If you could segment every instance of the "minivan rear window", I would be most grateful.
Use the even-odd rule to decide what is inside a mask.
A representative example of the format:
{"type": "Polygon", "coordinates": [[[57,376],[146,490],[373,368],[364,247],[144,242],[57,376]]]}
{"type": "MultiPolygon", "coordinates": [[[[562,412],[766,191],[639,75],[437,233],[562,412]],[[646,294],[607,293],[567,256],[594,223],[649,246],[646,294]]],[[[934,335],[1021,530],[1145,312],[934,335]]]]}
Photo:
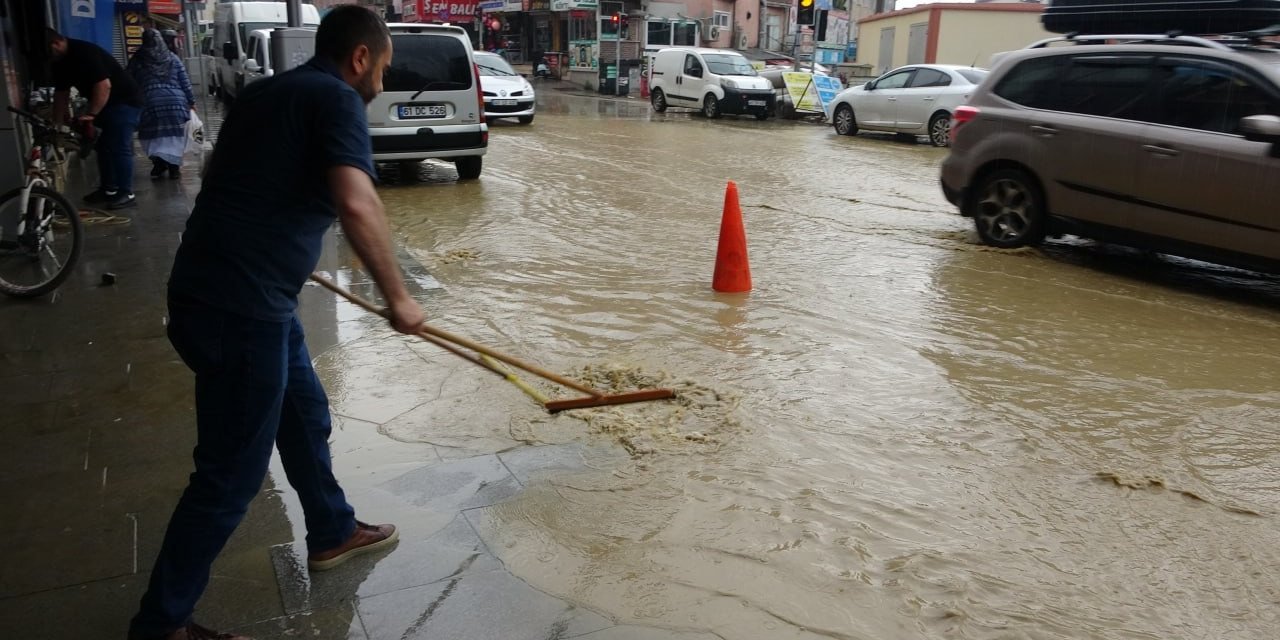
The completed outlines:
{"type": "Polygon", "coordinates": [[[428,34],[401,33],[392,35],[393,52],[391,64],[384,77],[384,91],[452,91],[472,88],[473,70],[466,47],[457,37],[428,34]]]}

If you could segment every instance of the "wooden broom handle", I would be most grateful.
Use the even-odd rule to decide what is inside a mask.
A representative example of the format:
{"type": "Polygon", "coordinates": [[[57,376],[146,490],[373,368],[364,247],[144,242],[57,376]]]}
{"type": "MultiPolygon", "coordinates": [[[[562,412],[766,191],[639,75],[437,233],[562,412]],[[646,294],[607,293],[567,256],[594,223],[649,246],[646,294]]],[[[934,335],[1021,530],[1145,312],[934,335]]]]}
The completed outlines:
{"type": "MultiPolygon", "coordinates": [[[[599,398],[605,394],[597,390],[514,357],[492,349],[463,337],[430,326],[424,323],[420,330],[424,333],[475,351],[565,386],[599,398]]],[[[373,313],[386,317],[386,310],[348,291],[316,273],[312,273],[310,279],[351,302],[373,313]]]]}

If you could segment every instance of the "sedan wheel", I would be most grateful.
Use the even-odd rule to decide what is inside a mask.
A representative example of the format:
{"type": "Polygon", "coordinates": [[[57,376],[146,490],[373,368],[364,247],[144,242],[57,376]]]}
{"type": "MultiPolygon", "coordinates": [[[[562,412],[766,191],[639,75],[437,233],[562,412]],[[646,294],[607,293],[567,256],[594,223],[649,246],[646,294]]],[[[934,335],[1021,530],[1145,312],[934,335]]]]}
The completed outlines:
{"type": "Polygon", "coordinates": [[[852,108],[846,104],[842,104],[836,110],[833,120],[833,126],[838,135],[856,135],[858,130],[855,117],[852,108]]]}
{"type": "Polygon", "coordinates": [[[977,232],[985,244],[1003,248],[1012,248],[1037,244],[1044,238],[1046,231],[1046,215],[1043,198],[1038,187],[1028,174],[1020,170],[1008,169],[994,172],[984,177],[977,187],[972,211],[977,232]]]}
{"type": "Polygon", "coordinates": [[[936,147],[944,147],[948,146],[950,142],[951,118],[949,114],[942,112],[934,115],[930,120],[929,125],[929,138],[931,143],[936,147]]]}

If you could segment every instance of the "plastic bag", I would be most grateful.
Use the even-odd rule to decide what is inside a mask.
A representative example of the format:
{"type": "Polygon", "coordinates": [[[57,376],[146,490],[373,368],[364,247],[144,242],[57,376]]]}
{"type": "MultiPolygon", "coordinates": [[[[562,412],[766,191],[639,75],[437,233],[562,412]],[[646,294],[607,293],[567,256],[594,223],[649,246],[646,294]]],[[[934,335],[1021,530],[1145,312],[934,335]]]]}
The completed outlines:
{"type": "Polygon", "coordinates": [[[212,150],[212,144],[206,140],[203,127],[203,123],[196,112],[192,111],[191,116],[186,125],[186,146],[185,153],[199,157],[212,150]]]}

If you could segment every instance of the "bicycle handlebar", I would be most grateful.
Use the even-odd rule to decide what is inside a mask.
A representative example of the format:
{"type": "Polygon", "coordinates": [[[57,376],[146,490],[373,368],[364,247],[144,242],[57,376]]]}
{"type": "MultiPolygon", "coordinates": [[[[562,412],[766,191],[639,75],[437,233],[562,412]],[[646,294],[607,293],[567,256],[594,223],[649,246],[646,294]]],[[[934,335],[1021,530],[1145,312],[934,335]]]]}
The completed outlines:
{"type": "Polygon", "coordinates": [[[7,110],[29,121],[34,125],[48,129],[53,129],[53,124],[45,120],[36,114],[10,106],[7,110]]]}

